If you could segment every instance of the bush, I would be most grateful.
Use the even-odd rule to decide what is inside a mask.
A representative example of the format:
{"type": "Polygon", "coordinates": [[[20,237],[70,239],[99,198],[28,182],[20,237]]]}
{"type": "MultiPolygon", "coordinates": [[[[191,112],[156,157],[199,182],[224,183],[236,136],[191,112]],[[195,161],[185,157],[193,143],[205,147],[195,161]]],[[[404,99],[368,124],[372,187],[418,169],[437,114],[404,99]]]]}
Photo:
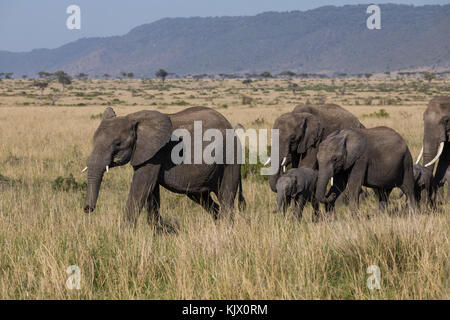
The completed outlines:
{"type": "MultiPolygon", "coordinates": [[[[246,162],[241,165],[241,173],[242,179],[254,179],[258,181],[264,182],[268,180],[268,176],[261,175],[260,170],[264,167],[263,163],[258,162],[255,164],[251,164],[249,163],[250,153],[248,148],[246,146],[245,151],[245,161],[246,162]]],[[[270,154],[270,145],[268,148],[268,154],[270,154]]]]}
{"type": "Polygon", "coordinates": [[[380,109],[378,112],[374,112],[369,114],[363,114],[362,117],[365,118],[389,118],[390,116],[388,112],[384,109],[380,109]]]}
{"type": "Polygon", "coordinates": [[[93,120],[101,119],[103,115],[102,113],[98,113],[100,114],[95,114],[90,116],[90,119],[93,120]]]}
{"type": "Polygon", "coordinates": [[[72,172],[68,177],[64,177],[60,176],[57,177],[52,184],[52,188],[55,190],[60,191],[66,191],[64,192],[71,191],[86,190],[87,186],[87,182],[79,183],[77,182],[73,176],[72,172]]]}
{"type": "Polygon", "coordinates": [[[253,98],[249,97],[250,96],[243,95],[242,98],[242,104],[245,105],[251,105],[253,102],[253,98]]]}

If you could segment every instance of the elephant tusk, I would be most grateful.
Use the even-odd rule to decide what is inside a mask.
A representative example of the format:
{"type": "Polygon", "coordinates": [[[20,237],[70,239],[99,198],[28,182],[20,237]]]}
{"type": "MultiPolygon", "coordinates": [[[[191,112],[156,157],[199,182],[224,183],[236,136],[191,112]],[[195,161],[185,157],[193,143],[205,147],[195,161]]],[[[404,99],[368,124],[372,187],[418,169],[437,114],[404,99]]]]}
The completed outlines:
{"type": "Polygon", "coordinates": [[[286,171],[286,166],[283,166],[283,173],[287,172],[286,171]]]}
{"type": "Polygon", "coordinates": [[[106,173],[110,172],[109,171],[109,166],[107,164],[106,169],[106,173]]]}
{"type": "Polygon", "coordinates": [[[415,164],[418,164],[420,161],[423,155],[424,148],[422,146],[422,148],[418,157],[415,164]]]}
{"type": "Polygon", "coordinates": [[[331,186],[335,185],[334,184],[334,179],[335,178],[331,177],[330,182],[331,186]]]}
{"type": "Polygon", "coordinates": [[[264,166],[268,165],[271,161],[271,160],[270,156],[264,164],[264,166]]]}
{"type": "Polygon", "coordinates": [[[85,172],[88,168],[89,167],[85,167],[81,172],[81,173],[85,172]]]}
{"type": "Polygon", "coordinates": [[[281,166],[285,166],[286,162],[287,162],[287,158],[285,156],[282,161],[281,166]]]}
{"type": "Polygon", "coordinates": [[[439,148],[437,154],[434,159],[425,165],[425,167],[428,167],[432,165],[438,160],[442,153],[444,148],[444,142],[441,142],[439,146],[439,148]]]}

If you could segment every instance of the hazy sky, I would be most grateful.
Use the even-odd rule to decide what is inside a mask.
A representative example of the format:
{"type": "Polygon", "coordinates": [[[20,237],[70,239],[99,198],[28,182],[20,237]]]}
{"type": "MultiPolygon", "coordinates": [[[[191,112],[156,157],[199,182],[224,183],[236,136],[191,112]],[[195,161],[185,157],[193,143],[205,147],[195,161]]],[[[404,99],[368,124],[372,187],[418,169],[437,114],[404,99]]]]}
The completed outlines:
{"type": "Polygon", "coordinates": [[[375,1],[353,0],[309,0],[305,1],[301,0],[130,0],[126,1],[122,0],[0,0],[0,50],[17,51],[26,51],[36,48],[54,48],[83,37],[119,35],[123,35],[136,26],[166,17],[210,16],[239,15],[251,15],[268,11],[277,11],[306,10],[326,5],[334,5],[338,6],[346,4],[394,3],[415,5],[438,4],[449,4],[450,0],[395,0],[375,1]],[[67,15],[66,10],[70,4],[78,5],[81,9],[81,30],[69,30],[66,26],[67,15]]]}

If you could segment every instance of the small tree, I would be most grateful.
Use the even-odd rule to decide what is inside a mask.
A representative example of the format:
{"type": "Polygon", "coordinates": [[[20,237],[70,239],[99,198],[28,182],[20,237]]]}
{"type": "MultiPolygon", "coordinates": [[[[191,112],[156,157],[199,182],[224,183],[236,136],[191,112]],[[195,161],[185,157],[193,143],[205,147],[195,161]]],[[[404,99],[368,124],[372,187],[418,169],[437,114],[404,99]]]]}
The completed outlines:
{"type": "Polygon", "coordinates": [[[62,93],[64,92],[65,86],[71,84],[71,78],[68,74],[61,70],[56,72],[55,71],[54,75],[58,81],[62,86],[62,93]]]}
{"type": "Polygon", "coordinates": [[[39,88],[40,90],[40,99],[42,99],[43,92],[48,85],[48,82],[46,81],[35,81],[33,85],[39,88]]]}
{"type": "Polygon", "coordinates": [[[14,73],[13,72],[9,72],[4,74],[6,80],[7,79],[11,79],[14,73]]]}
{"type": "Polygon", "coordinates": [[[300,88],[298,84],[296,83],[289,83],[288,89],[292,90],[293,94],[295,95],[297,90],[301,89],[300,88]]]}
{"type": "Polygon", "coordinates": [[[160,78],[164,84],[164,82],[166,77],[167,77],[168,73],[166,70],[162,69],[159,70],[155,73],[156,77],[160,78]]]}
{"type": "Polygon", "coordinates": [[[434,72],[423,72],[423,76],[425,80],[427,80],[430,84],[432,81],[432,80],[436,79],[436,73],[434,72]]]}
{"type": "Polygon", "coordinates": [[[278,74],[281,76],[292,77],[296,76],[296,73],[288,70],[287,71],[283,71],[278,74]]]}
{"type": "Polygon", "coordinates": [[[127,72],[127,77],[129,78],[133,78],[134,77],[134,73],[133,72],[129,72],[128,74],[127,72]]]}
{"type": "Polygon", "coordinates": [[[110,75],[106,73],[102,76],[106,79],[110,78],[110,75]]]}
{"type": "Polygon", "coordinates": [[[42,71],[38,72],[39,79],[40,78],[48,78],[52,76],[52,73],[47,72],[43,71],[42,71]]]}
{"type": "Polygon", "coordinates": [[[270,72],[266,71],[262,73],[261,72],[260,76],[267,79],[267,78],[271,78],[272,76],[270,72]]]}
{"type": "Polygon", "coordinates": [[[88,74],[84,73],[80,72],[82,73],[80,73],[77,75],[75,77],[81,80],[86,80],[88,78],[88,74]]]}
{"type": "Polygon", "coordinates": [[[252,82],[252,80],[250,79],[246,79],[241,82],[246,85],[248,87],[252,82]]]}
{"type": "Polygon", "coordinates": [[[372,75],[372,73],[365,73],[364,75],[367,81],[368,83],[368,81],[372,75]]]}

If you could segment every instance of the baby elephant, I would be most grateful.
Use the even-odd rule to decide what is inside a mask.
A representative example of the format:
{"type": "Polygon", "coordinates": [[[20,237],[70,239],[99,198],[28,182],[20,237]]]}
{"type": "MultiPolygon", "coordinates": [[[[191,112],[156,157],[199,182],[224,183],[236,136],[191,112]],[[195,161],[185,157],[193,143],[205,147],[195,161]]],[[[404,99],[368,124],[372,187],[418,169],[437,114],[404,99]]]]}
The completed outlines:
{"type": "Polygon", "coordinates": [[[289,170],[277,180],[276,186],[277,194],[277,209],[273,212],[277,212],[281,211],[285,213],[292,200],[294,200],[294,211],[297,218],[301,219],[302,215],[303,209],[307,201],[311,202],[314,210],[315,218],[316,220],[318,215],[319,204],[316,200],[314,194],[316,188],[317,178],[317,174],[313,169],[306,167],[299,168],[294,168],[289,170]]]}

